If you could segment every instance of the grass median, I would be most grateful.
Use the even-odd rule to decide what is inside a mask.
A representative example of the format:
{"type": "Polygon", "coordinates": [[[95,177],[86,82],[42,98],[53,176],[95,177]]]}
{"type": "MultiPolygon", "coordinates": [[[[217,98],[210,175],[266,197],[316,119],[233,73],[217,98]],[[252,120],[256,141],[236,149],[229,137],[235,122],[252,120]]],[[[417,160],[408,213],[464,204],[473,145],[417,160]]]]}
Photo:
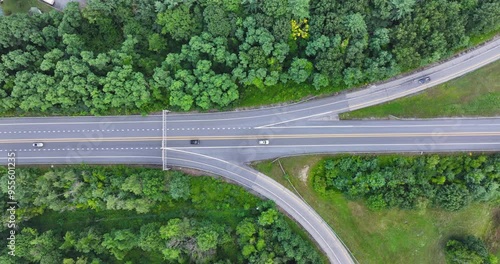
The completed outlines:
{"type": "Polygon", "coordinates": [[[346,244],[360,263],[445,263],[444,254],[444,246],[449,237],[454,235],[469,234],[484,238],[494,254],[499,255],[499,239],[494,237],[495,232],[500,232],[499,224],[500,220],[500,207],[487,204],[475,204],[457,212],[450,212],[436,209],[414,210],[388,209],[377,211],[372,211],[367,208],[362,201],[353,201],[346,199],[340,192],[326,197],[320,195],[314,191],[308,177],[308,171],[324,157],[322,156],[301,156],[281,159],[281,163],[286,173],[285,177],[278,163],[266,161],[254,164],[255,168],[271,177],[293,191],[297,190],[300,194],[323,218],[334,230],[346,244]]]}
{"type": "Polygon", "coordinates": [[[500,116],[500,61],[496,61],[471,73],[459,78],[429,89],[423,92],[413,96],[402,98],[383,104],[365,108],[351,112],[341,114],[340,119],[388,118],[392,116],[399,118],[422,118],[453,117],[500,116]]]}

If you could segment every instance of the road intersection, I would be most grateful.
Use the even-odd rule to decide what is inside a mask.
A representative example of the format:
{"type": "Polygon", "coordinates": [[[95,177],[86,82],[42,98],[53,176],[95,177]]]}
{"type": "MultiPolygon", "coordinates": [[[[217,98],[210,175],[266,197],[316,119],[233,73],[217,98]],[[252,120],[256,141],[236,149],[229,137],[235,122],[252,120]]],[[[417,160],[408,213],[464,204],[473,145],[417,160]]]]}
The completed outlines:
{"type": "Polygon", "coordinates": [[[353,258],[334,232],[310,206],[290,191],[268,177],[248,167],[248,162],[285,156],[316,153],[391,152],[410,152],[421,153],[463,151],[500,151],[500,118],[370,121],[337,121],[337,114],[376,104],[417,92],[469,72],[500,58],[500,40],[496,40],[469,53],[421,72],[365,89],[331,97],[278,107],[220,113],[194,114],[168,113],[167,115],[90,117],[8,118],[0,119],[0,161],[6,164],[7,152],[16,151],[18,164],[76,164],[80,163],[103,164],[152,164],[194,168],[225,177],[272,200],[305,228],[326,254],[332,263],[354,263],[353,258]],[[431,82],[420,84],[417,80],[423,76],[430,76],[431,82]],[[270,145],[258,145],[258,139],[269,139],[270,145]],[[33,142],[44,142],[44,148],[33,148],[33,142]],[[190,145],[192,139],[200,140],[200,145],[190,145]]]}

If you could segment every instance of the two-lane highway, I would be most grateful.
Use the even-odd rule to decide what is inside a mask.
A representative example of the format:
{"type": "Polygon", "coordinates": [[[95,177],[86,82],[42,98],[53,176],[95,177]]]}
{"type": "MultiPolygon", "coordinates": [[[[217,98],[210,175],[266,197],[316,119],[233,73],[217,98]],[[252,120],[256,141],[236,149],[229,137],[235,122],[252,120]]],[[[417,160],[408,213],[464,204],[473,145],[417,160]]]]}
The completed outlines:
{"type": "MultiPolygon", "coordinates": [[[[171,150],[185,150],[220,158],[241,164],[256,160],[272,158],[289,155],[316,153],[362,152],[426,152],[467,151],[498,151],[500,142],[500,118],[478,119],[424,120],[402,121],[312,121],[296,122],[292,125],[269,127],[225,126],[221,124],[199,123],[197,119],[191,122],[171,122],[167,120],[167,164],[177,165],[171,162],[177,153],[171,150]],[[258,145],[258,139],[269,139],[270,145],[258,145]],[[199,145],[190,145],[192,139],[201,140],[199,145]]],[[[48,164],[84,162],[101,163],[162,163],[161,156],[162,126],[161,115],[147,117],[133,117],[129,120],[122,117],[84,118],[80,122],[59,118],[42,119],[48,122],[42,128],[38,119],[18,119],[13,122],[9,119],[0,120],[0,152],[14,151],[18,152],[19,162],[27,164],[39,163],[48,164]],[[44,142],[44,148],[36,148],[31,145],[35,142],[44,142]]]]}
{"type": "Polygon", "coordinates": [[[156,164],[161,163],[161,139],[162,121],[158,116],[144,117],[123,117],[39,118],[17,118],[0,120],[0,160],[4,159],[7,151],[16,151],[19,164],[71,164],[84,162],[104,164],[111,163],[135,163],[156,164]],[[44,142],[44,148],[36,148],[31,145],[36,142],[44,142]],[[141,134],[141,139],[136,137],[141,134]]]}

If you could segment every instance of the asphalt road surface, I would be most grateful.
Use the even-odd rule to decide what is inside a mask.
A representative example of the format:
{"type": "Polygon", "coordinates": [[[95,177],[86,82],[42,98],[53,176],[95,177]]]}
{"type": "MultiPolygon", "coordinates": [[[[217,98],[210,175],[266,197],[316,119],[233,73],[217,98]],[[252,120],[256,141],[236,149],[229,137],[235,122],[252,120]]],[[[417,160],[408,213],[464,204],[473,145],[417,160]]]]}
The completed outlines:
{"type": "Polygon", "coordinates": [[[80,7],[84,7],[86,4],[86,0],[55,0],[53,7],[59,10],[63,10],[68,4],[70,2],[78,2],[80,6],[80,7]]]}
{"type": "MultiPolygon", "coordinates": [[[[245,164],[252,161],[294,155],[317,153],[363,152],[416,152],[420,153],[460,151],[498,151],[500,147],[500,118],[480,118],[474,119],[395,120],[389,121],[302,121],[287,126],[255,127],[224,125],[219,122],[212,123],[207,119],[201,125],[199,120],[186,123],[189,119],[184,119],[179,123],[167,120],[167,163],[172,166],[178,165],[173,159],[180,153],[189,153],[211,156],[236,164],[245,164]],[[258,139],[269,139],[270,145],[258,145],[258,139]],[[201,140],[199,145],[189,144],[192,139],[201,140]]],[[[96,163],[116,163],[161,164],[162,116],[149,116],[147,117],[106,117],[22,119],[0,119],[0,153],[17,152],[18,164],[70,164],[83,162],[96,163]],[[31,145],[35,142],[44,142],[44,148],[36,148],[31,145]]],[[[5,160],[7,155],[0,154],[0,160],[5,160]]]]}
{"type": "Polygon", "coordinates": [[[110,164],[162,164],[162,131],[166,132],[166,160],[168,165],[194,168],[226,177],[273,200],[307,230],[326,254],[332,263],[350,263],[354,262],[348,251],[331,229],[312,208],[284,187],[262,174],[246,166],[247,162],[284,156],[315,153],[368,152],[414,152],[419,153],[465,151],[500,151],[500,118],[422,120],[402,121],[337,121],[337,114],[387,101],[416,92],[451,79],[496,60],[500,57],[500,39],[465,55],[419,73],[363,90],[328,98],[280,107],[207,114],[183,114],[169,113],[164,124],[161,116],[75,117],[43,118],[14,118],[0,119],[0,162],[6,164],[7,153],[16,152],[16,164],[73,164],[77,163],[110,164]],[[431,81],[422,85],[416,81],[424,76],[431,76],[431,81]],[[258,139],[269,139],[270,145],[258,145],[258,139]],[[33,142],[44,142],[44,148],[32,147],[33,142]],[[190,145],[191,138],[201,140],[199,145],[190,145]]]}

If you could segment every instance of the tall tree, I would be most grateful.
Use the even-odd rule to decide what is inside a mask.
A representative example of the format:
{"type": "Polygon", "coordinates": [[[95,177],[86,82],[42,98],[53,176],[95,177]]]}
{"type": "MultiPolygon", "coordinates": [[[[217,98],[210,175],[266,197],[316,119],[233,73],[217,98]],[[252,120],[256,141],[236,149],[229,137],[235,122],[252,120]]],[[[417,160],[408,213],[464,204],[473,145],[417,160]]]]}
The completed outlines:
{"type": "Polygon", "coordinates": [[[165,12],[158,14],[157,23],[162,26],[162,34],[168,34],[174,39],[179,41],[183,40],[187,40],[191,37],[201,32],[202,25],[201,21],[202,17],[200,7],[196,5],[192,5],[188,3],[183,3],[174,8],[166,10],[165,12]]]}

